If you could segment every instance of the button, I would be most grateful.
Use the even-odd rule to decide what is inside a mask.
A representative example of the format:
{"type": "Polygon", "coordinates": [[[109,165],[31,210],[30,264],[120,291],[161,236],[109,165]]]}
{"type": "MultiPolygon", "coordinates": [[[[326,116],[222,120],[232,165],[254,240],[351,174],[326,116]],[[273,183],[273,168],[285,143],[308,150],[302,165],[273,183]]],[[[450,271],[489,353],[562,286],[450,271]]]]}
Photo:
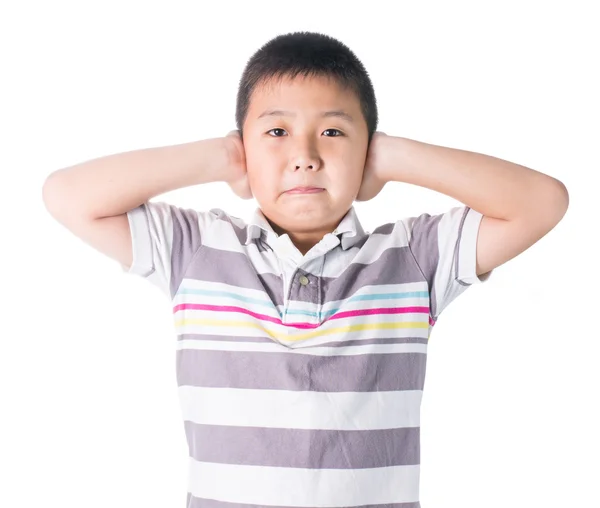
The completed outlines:
{"type": "Polygon", "coordinates": [[[307,285],[309,283],[309,279],[306,276],[302,275],[299,279],[300,283],[303,285],[307,285]]]}

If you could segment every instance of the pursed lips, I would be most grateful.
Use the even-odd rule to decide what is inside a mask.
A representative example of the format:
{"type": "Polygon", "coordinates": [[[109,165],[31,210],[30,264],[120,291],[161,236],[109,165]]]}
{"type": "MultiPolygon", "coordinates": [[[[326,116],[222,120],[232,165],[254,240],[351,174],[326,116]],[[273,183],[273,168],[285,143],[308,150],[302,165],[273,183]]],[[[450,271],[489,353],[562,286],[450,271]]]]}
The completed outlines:
{"type": "Polygon", "coordinates": [[[320,192],[324,190],[323,188],[313,187],[297,187],[286,191],[286,193],[297,194],[312,193],[316,193],[320,192]]]}

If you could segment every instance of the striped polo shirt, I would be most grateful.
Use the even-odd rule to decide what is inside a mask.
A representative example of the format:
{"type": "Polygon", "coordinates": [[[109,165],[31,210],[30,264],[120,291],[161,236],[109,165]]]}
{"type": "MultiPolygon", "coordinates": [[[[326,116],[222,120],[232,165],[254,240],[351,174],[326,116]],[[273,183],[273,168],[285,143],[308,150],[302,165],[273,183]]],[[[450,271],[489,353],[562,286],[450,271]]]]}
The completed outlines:
{"type": "Polygon", "coordinates": [[[186,209],[162,202],[149,201],[128,212],[134,263],[124,271],[146,278],[169,298],[174,318],[177,386],[189,451],[187,508],[300,507],[340,507],[378,505],[384,508],[419,508],[420,438],[420,409],[425,379],[428,337],[441,311],[470,286],[488,280],[492,272],[476,276],[476,242],[482,214],[464,205],[438,215],[424,214],[380,225],[371,233],[364,231],[352,206],[338,226],[303,256],[286,234],[275,234],[259,207],[248,223],[217,208],[206,211],[186,209]]]}

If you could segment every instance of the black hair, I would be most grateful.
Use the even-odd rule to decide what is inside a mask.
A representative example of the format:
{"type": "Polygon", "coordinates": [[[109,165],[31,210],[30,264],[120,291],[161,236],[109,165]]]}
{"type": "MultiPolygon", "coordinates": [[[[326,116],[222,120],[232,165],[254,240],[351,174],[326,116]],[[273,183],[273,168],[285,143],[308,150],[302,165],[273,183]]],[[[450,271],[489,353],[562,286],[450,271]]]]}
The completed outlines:
{"type": "Polygon", "coordinates": [[[306,77],[326,77],[331,79],[343,88],[353,91],[359,100],[362,112],[367,124],[369,145],[378,123],[377,105],[374,89],[368,73],[362,63],[346,45],[333,37],[320,33],[303,31],[280,35],[270,40],[254,53],[248,61],[240,80],[237,96],[235,119],[237,128],[243,136],[243,125],[246,118],[252,93],[258,86],[287,77],[294,79],[299,73],[306,77]]]}

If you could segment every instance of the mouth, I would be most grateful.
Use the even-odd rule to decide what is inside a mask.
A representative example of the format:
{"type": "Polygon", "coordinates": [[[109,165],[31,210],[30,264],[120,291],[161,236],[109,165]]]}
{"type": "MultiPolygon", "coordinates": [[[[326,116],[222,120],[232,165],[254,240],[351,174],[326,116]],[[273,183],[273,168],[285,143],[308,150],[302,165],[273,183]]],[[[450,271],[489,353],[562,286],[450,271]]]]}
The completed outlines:
{"type": "Polygon", "coordinates": [[[313,187],[296,187],[285,192],[288,194],[307,194],[318,193],[324,191],[324,189],[323,188],[313,187]]]}

